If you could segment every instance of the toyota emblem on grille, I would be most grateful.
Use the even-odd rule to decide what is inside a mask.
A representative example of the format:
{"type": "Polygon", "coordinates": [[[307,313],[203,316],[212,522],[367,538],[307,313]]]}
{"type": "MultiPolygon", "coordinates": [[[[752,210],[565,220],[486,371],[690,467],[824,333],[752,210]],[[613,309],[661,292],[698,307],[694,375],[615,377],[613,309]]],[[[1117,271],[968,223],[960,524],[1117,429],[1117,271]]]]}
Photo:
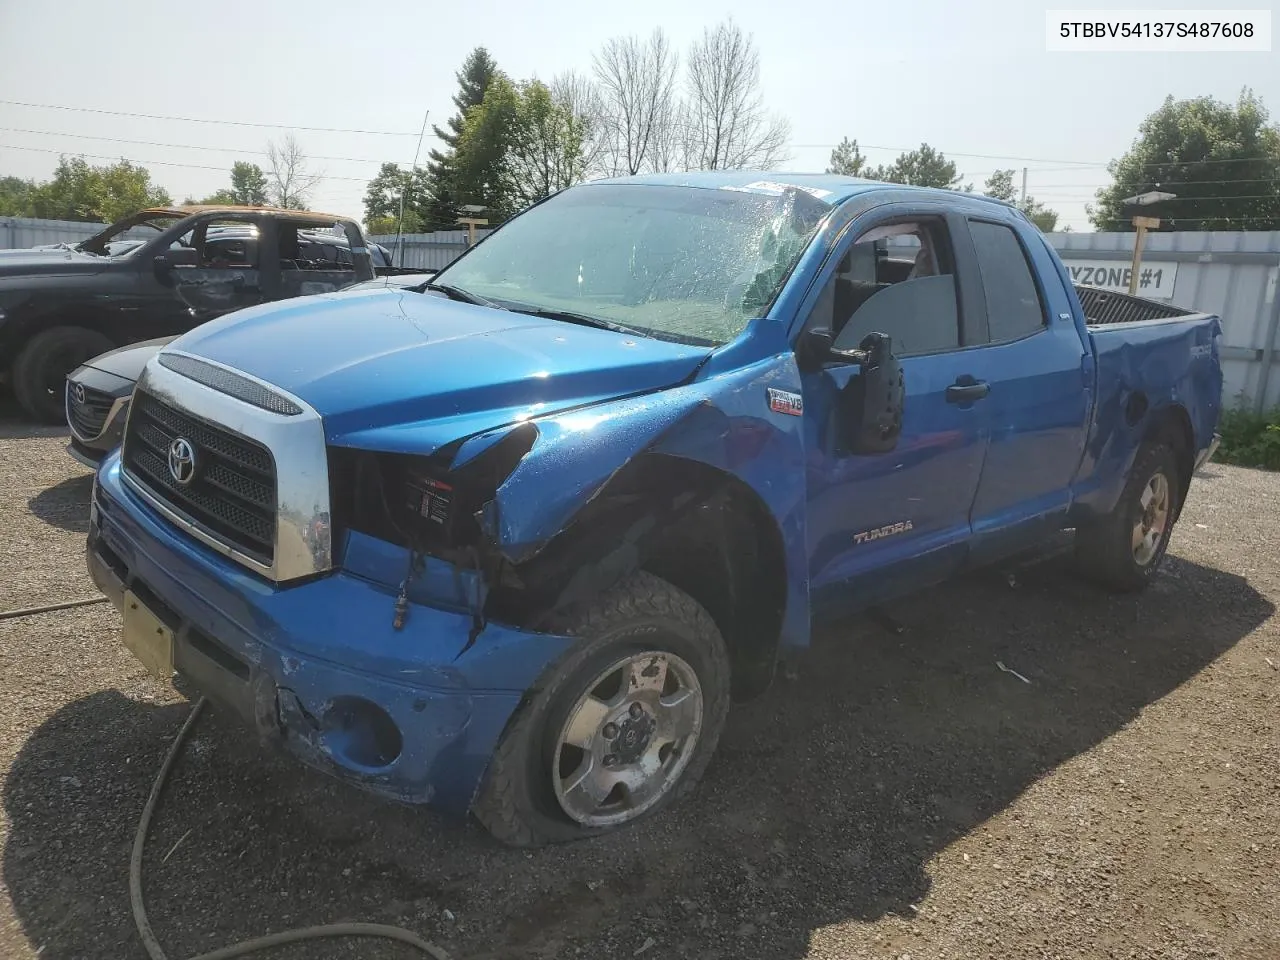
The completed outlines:
{"type": "Polygon", "coordinates": [[[86,398],[85,388],[82,383],[76,382],[72,384],[72,400],[78,405],[84,405],[86,398]]]}
{"type": "Polygon", "coordinates": [[[168,448],[168,469],[173,480],[184,486],[190,483],[195,476],[196,468],[196,460],[194,448],[191,442],[182,437],[177,437],[170,444],[168,448]]]}

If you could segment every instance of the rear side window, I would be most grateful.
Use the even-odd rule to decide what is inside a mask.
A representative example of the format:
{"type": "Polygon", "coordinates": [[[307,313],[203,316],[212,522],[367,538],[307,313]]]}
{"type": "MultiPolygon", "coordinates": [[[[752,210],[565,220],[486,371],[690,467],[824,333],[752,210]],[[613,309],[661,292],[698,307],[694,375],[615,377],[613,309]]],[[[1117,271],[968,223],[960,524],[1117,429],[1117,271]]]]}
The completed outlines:
{"type": "Polygon", "coordinates": [[[997,342],[1013,340],[1028,336],[1044,328],[1044,311],[1029,263],[1014,231],[1006,225],[971,220],[970,225],[983,283],[991,342],[997,342]]]}

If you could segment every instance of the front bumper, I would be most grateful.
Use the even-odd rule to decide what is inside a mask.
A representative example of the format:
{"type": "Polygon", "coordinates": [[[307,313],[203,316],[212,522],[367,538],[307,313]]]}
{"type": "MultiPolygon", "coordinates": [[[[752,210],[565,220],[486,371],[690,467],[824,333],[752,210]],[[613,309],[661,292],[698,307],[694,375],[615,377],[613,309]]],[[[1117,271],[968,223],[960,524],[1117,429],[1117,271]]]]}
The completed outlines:
{"type": "Polygon", "coordinates": [[[96,477],[86,559],[93,582],[121,609],[129,589],[174,631],[174,669],[198,690],[239,715],[267,742],[279,745],[305,763],[368,790],[408,803],[428,803],[460,815],[468,810],[497,741],[525,691],[572,641],[489,623],[469,645],[472,616],[413,602],[402,631],[392,629],[394,593],[385,586],[342,571],[281,589],[182,534],[122,484],[118,453],[108,455],[96,477]]]}

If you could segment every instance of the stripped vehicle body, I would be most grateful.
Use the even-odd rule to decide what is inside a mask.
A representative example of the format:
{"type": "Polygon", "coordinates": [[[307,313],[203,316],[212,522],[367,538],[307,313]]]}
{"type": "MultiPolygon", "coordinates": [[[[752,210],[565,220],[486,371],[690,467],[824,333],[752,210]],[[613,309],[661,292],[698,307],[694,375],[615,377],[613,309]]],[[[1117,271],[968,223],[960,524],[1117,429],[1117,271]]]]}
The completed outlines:
{"type": "MultiPolygon", "coordinates": [[[[696,599],[727,643],[733,699],[745,700],[768,688],[779,660],[806,648],[814,619],[868,606],[1017,551],[1064,527],[1085,526],[1113,512],[1144,442],[1166,442],[1178,460],[1175,516],[1193,471],[1212,451],[1221,390],[1218,319],[1200,314],[1092,327],[1057,255],[1018,211],[980,198],[831,177],[714,173],[588,184],[568,191],[584,203],[628,190],[719,191],[776,198],[812,228],[790,252],[778,252],[767,297],[736,333],[719,341],[642,335],[452,299],[393,291],[340,293],[243,311],[185,334],[146,364],[122,448],[106,459],[96,479],[88,555],[93,579],[124,608],[138,599],[173,636],[174,668],[305,761],[383,795],[463,812],[473,807],[497,749],[580,642],[563,618],[643,571],[696,599]],[[808,351],[852,243],[868,229],[909,218],[948,230],[956,347],[903,355],[901,420],[880,451],[849,441],[850,391],[870,379],[850,350],[813,360],[808,351]],[[272,524],[245,535],[166,482],[161,451],[181,435],[247,463],[262,459],[260,499],[272,507],[272,524]],[[1044,325],[1031,336],[999,339],[980,281],[970,220],[1011,230],[1033,278],[1044,325]]],[[[528,216],[528,211],[489,236],[437,278],[444,280],[528,216]]]]}

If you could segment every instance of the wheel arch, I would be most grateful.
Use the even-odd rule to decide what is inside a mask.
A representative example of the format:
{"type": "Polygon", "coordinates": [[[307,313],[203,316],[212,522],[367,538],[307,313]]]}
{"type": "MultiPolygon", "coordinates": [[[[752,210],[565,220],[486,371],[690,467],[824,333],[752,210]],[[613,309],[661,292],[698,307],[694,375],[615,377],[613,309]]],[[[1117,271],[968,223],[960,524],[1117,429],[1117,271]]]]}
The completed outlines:
{"type": "Polygon", "coordinates": [[[620,468],[563,529],[533,557],[513,567],[510,576],[490,593],[491,615],[519,624],[553,629],[555,621],[577,606],[586,604],[634,571],[645,570],[667,581],[694,598],[711,616],[730,650],[734,699],[747,699],[763,692],[773,679],[787,598],[787,560],[781,528],[762,498],[743,479],[705,462],[666,453],[644,452],[620,468]]]}
{"type": "Polygon", "coordinates": [[[1167,443],[1173,451],[1178,467],[1177,489],[1178,493],[1174,514],[1174,521],[1178,519],[1187,495],[1194,470],[1195,448],[1194,431],[1189,413],[1181,403],[1172,402],[1150,410],[1141,437],[1142,443],[1167,443]]]}

